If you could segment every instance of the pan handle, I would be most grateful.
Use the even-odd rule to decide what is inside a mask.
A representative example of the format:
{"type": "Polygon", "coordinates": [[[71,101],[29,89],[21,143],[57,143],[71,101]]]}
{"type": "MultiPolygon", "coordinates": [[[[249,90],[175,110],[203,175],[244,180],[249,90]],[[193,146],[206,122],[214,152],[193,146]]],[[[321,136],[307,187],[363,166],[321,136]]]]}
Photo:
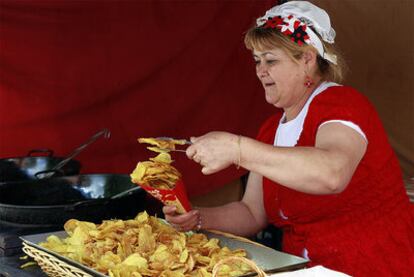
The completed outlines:
{"type": "Polygon", "coordinates": [[[97,199],[87,200],[80,201],[66,207],[65,206],[65,210],[70,211],[72,211],[76,209],[81,208],[98,205],[107,205],[110,201],[118,199],[132,194],[138,191],[143,191],[141,187],[137,186],[124,191],[114,195],[112,197],[106,198],[101,198],[97,199]]]}
{"type": "Polygon", "coordinates": [[[98,139],[100,136],[104,136],[105,138],[109,138],[110,136],[110,131],[107,129],[103,129],[95,134],[87,141],[74,150],[67,158],[63,160],[52,169],[58,170],[60,169],[67,163],[76,156],[88,146],[98,139]]]}
{"type": "MultiPolygon", "coordinates": [[[[54,167],[51,169],[56,171],[55,172],[59,170],[65,165],[82,151],[88,146],[98,139],[99,137],[104,136],[105,138],[109,138],[111,133],[108,129],[102,129],[102,130],[98,132],[95,134],[84,143],[77,148],[66,158],[60,162],[54,167]]],[[[51,177],[55,174],[54,173],[50,173],[45,175],[45,177],[51,177]]]]}
{"type": "Polygon", "coordinates": [[[42,156],[52,157],[54,153],[54,151],[49,149],[33,149],[28,152],[27,156],[38,156],[40,155],[34,155],[32,154],[39,153],[44,154],[40,156],[42,156]]]}
{"type": "Polygon", "coordinates": [[[101,199],[86,200],[80,201],[75,203],[71,205],[67,205],[64,209],[66,210],[64,211],[73,211],[77,209],[82,208],[94,206],[99,205],[107,205],[110,201],[112,199],[104,198],[99,198],[101,199]]]}
{"type": "Polygon", "coordinates": [[[63,176],[64,174],[63,170],[59,169],[60,170],[53,169],[49,169],[51,170],[46,170],[37,172],[33,175],[38,179],[41,179],[53,176],[63,176]]]}
{"type": "Polygon", "coordinates": [[[129,189],[114,195],[108,199],[114,200],[112,199],[118,199],[123,197],[126,196],[130,195],[136,192],[137,191],[143,190],[142,189],[142,188],[138,186],[134,186],[136,187],[133,187],[129,189]]]}

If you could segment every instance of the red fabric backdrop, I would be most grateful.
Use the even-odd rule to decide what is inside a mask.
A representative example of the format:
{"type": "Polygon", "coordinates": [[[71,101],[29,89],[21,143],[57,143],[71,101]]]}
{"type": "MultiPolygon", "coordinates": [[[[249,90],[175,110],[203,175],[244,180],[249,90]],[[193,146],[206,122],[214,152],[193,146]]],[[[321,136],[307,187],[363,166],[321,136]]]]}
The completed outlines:
{"type": "MultiPolygon", "coordinates": [[[[28,150],[39,148],[51,148],[59,156],[65,156],[96,132],[103,128],[109,128],[113,136],[108,140],[100,139],[80,154],[77,159],[82,161],[82,173],[102,172],[130,173],[138,161],[147,159],[150,154],[144,147],[136,142],[136,138],[165,135],[183,138],[200,135],[211,130],[224,130],[254,137],[260,123],[270,114],[273,108],[265,103],[263,91],[255,76],[253,59],[243,44],[243,34],[259,16],[276,1],[44,1],[18,1],[0,0],[0,157],[25,156],[28,150]]],[[[203,176],[198,165],[186,159],[182,153],[174,154],[177,168],[182,172],[190,195],[202,194],[226,183],[243,173],[232,168],[211,176],[203,176]]]]}

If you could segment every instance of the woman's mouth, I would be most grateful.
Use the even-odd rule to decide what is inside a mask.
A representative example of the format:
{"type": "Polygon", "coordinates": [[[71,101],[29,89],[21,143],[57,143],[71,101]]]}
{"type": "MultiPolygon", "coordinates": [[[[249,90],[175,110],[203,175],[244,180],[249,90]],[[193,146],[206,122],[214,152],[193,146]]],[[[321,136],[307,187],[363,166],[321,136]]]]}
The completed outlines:
{"type": "Polygon", "coordinates": [[[269,87],[275,85],[275,83],[273,82],[269,83],[264,83],[264,87],[269,87]]]}

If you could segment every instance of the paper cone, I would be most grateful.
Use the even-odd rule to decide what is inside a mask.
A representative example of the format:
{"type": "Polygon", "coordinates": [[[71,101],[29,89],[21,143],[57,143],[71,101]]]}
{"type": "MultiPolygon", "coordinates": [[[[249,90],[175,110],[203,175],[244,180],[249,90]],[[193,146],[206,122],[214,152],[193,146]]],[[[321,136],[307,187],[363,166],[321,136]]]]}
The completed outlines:
{"type": "Polygon", "coordinates": [[[150,194],[154,197],[159,200],[166,205],[173,205],[177,207],[176,213],[182,214],[188,212],[192,209],[182,179],[179,179],[175,185],[174,189],[157,189],[149,186],[139,185],[150,194]]]}

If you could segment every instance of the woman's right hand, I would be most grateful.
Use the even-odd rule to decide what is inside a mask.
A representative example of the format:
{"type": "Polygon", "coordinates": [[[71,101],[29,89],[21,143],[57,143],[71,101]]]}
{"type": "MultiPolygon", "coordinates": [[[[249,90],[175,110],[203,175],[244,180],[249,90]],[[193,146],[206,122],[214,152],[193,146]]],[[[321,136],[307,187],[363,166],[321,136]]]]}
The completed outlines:
{"type": "Polygon", "coordinates": [[[171,205],[167,205],[162,208],[165,218],[173,227],[179,231],[185,231],[183,232],[195,230],[200,230],[201,226],[201,215],[199,210],[195,209],[183,214],[180,214],[176,213],[176,207],[171,205]]]}
{"type": "Polygon", "coordinates": [[[237,164],[239,167],[240,159],[240,141],[241,137],[237,135],[225,132],[216,132],[211,132],[199,137],[192,137],[191,139],[192,145],[189,146],[186,151],[187,157],[202,165],[202,174],[211,174],[219,171],[233,164],[237,164]]]}

